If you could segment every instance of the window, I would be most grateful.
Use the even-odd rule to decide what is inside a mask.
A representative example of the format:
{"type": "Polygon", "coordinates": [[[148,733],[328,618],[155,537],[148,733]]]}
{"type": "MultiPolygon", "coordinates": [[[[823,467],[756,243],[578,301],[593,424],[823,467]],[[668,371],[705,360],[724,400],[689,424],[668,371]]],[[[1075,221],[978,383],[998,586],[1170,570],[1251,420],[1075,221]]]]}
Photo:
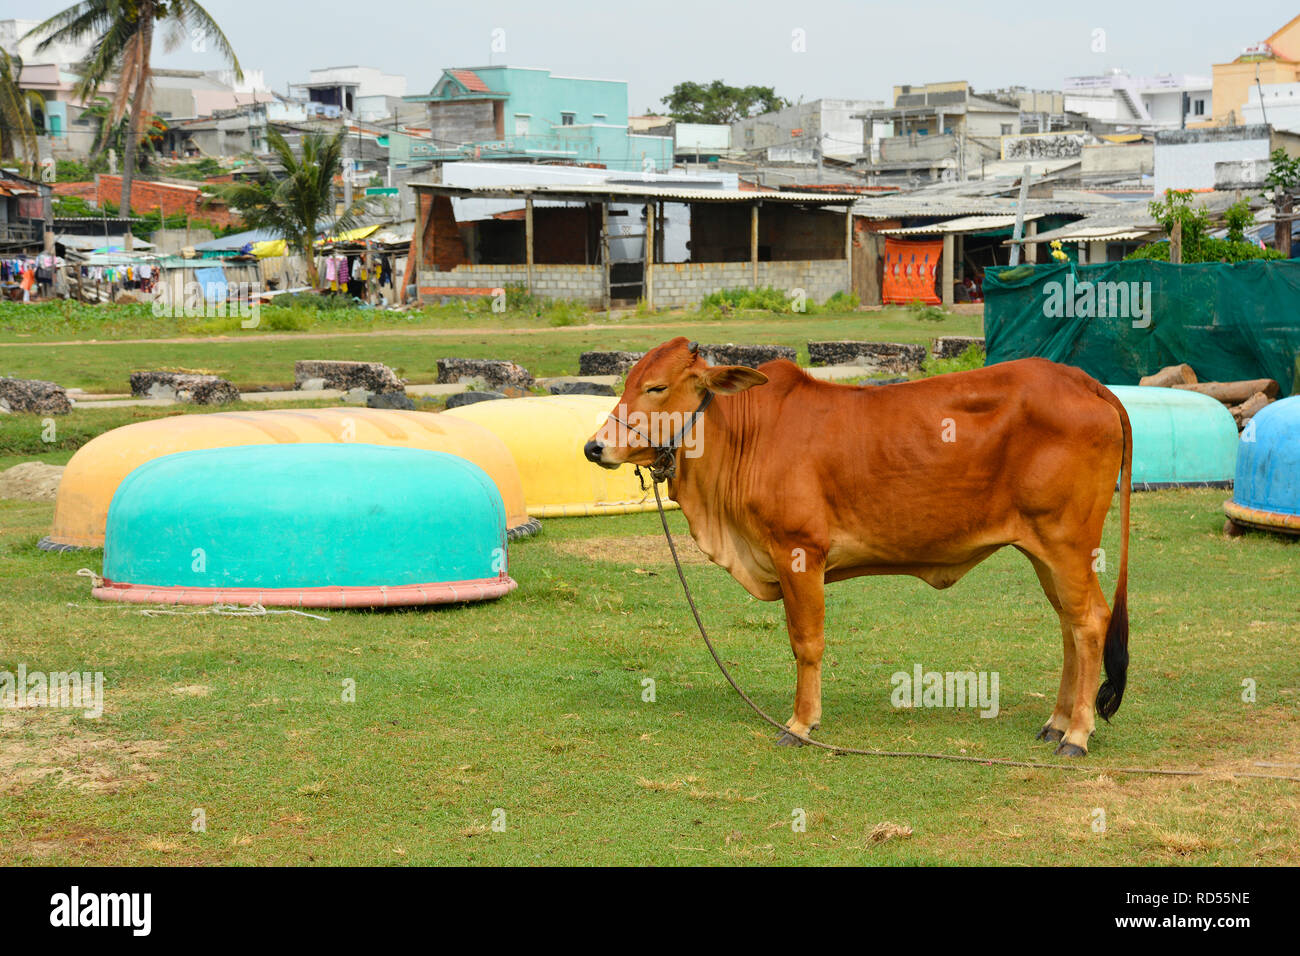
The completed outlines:
{"type": "Polygon", "coordinates": [[[1205,112],[1205,103],[1204,99],[1195,99],[1193,109],[1194,115],[1203,116],[1205,112]]]}
{"type": "Polygon", "coordinates": [[[561,112],[561,126],[570,126],[574,125],[575,118],[575,114],[571,112],[561,112]]]}
{"type": "Polygon", "coordinates": [[[530,132],[530,120],[531,118],[529,114],[515,114],[515,136],[528,136],[530,132]]]}
{"type": "Polygon", "coordinates": [[[1006,123],[1000,125],[1001,131],[1001,135],[1005,136],[1012,135],[1013,129],[1012,124],[1004,124],[1006,123]]]}

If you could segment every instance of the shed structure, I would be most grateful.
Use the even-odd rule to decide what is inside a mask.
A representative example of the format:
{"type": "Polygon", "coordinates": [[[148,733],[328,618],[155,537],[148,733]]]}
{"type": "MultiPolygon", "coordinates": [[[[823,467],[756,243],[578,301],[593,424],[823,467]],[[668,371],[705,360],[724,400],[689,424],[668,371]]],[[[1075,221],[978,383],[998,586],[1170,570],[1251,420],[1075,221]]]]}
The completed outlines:
{"type": "Polygon", "coordinates": [[[422,302],[449,296],[484,295],[515,286],[544,298],[576,300],[606,308],[617,302],[643,300],[651,307],[686,307],[721,289],[772,287],[819,302],[851,288],[851,205],[860,198],[855,194],[670,187],[623,182],[585,185],[458,186],[414,183],[420,207],[408,259],[407,286],[416,285],[422,302]],[[683,204],[690,209],[689,257],[683,262],[665,262],[663,240],[664,206],[683,204]],[[518,199],[520,208],[476,222],[458,222],[451,201],[457,198],[518,199]]]}

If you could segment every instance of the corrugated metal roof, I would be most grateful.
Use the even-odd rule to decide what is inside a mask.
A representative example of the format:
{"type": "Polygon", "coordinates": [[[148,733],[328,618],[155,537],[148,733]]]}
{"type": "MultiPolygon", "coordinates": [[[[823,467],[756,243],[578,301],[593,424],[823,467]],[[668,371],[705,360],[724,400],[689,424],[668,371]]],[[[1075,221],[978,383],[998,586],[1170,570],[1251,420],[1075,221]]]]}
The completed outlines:
{"type": "MultiPolygon", "coordinates": [[[[124,246],[125,240],[123,234],[93,236],[75,235],[68,235],[57,236],[55,241],[69,249],[80,251],[85,251],[111,247],[120,248],[124,246]]],[[[135,236],[132,242],[133,249],[142,250],[153,249],[154,245],[135,236]]]]}
{"type": "MultiPolygon", "coordinates": [[[[907,228],[880,230],[884,235],[899,236],[921,234],[971,233],[989,231],[1013,227],[1016,219],[1016,215],[985,215],[983,216],[967,216],[927,225],[907,228]]],[[[1023,217],[1026,222],[1041,218],[1041,213],[1028,213],[1023,217]]]]}
{"type": "MultiPolygon", "coordinates": [[[[1071,242],[1116,241],[1134,240],[1157,235],[1160,229],[1145,230],[1141,229],[1111,229],[1071,230],[1067,227],[1020,240],[1024,243],[1039,243],[1056,241],[1071,242]]],[[[1008,239],[1005,244],[1013,244],[1012,240],[1008,239]]]]}
{"type": "Polygon", "coordinates": [[[444,184],[412,183],[413,188],[424,189],[453,196],[475,198],[521,198],[531,195],[538,198],[587,200],[604,197],[624,199],[658,199],[683,203],[706,202],[749,202],[760,200],[764,202],[809,203],[824,205],[841,205],[859,200],[859,195],[828,192],[758,192],[743,190],[692,188],[668,186],[621,184],[575,184],[571,185],[549,184],[454,186],[444,184]]]}
{"type": "MultiPolygon", "coordinates": [[[[854,215],[875,219],[890,219],[931,216],[1015,215],[1017,200],[1013,198],[988,196],[927,196],[916,193],[901,193],[890,196],[863,198],[852,208],[854,215]]],[[[1078,198],[1062,199],[1029,198],[1025,205],[1026,212],[1047,215],[1090,215],[1122,202],[1106,197],[1098,197],[1097,201],[1082,201],[1078,198]]]]}

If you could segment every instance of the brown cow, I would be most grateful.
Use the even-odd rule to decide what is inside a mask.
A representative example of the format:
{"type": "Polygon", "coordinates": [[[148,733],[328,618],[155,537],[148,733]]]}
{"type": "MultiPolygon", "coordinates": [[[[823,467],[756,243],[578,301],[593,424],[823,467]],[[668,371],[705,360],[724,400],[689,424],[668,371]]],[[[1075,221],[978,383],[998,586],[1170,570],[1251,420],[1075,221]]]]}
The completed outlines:
{"type": "Polygon", "coordinates": [[[588,459],[605,467],[659,464],[700,548],[758,599],[783,601],[797,670],[796,696],[788,730],[805,736],[820,725],[825,583],[868,574],[911,574],[944,589],[1003,546],[1013,545],[1027,556],[1060,620],[1065,662],[1055,708],[1038,737],[1058,742],[1057,755],[1084,756],[1095,725],[1094,706],[1107,720],[1120,706],[1126,680],[1128,628],[1126,603],[1132,440],[1126,409],[1109,390],[1078,369],[1031,358],[892,386],[858,387],[819,382],[788,361],[778,360],[759,367],[708,366],[695,345],[680,337],[653,349],[633,368],[611,416],[584,448],[588,459]],[[1121,481],[1121,550],[1113,612],[1108,608],[1093,567],[1118,473],[1121,481]],[[1108,679],[1098,689],[1103,656],[1108,679]]]}

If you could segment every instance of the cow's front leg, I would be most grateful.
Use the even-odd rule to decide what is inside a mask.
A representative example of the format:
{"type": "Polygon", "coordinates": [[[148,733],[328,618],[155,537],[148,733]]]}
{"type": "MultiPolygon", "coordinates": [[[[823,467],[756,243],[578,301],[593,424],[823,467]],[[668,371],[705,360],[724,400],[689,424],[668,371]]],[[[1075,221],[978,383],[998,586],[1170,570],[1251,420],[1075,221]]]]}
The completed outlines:
{"type": "Polygon", "coordinates": [[[798,745],[799,741],[792,734],[806,736],[820,725],[822,704],[821,695],[821,664],[824,647],[824,559],[805,548],[796,548],[774,557],[782,590],[789,637],[797,668],[796,690],[793,715],[786,725],[791,733],[784,734],[777,740],[780,745],[798,745]]]}

